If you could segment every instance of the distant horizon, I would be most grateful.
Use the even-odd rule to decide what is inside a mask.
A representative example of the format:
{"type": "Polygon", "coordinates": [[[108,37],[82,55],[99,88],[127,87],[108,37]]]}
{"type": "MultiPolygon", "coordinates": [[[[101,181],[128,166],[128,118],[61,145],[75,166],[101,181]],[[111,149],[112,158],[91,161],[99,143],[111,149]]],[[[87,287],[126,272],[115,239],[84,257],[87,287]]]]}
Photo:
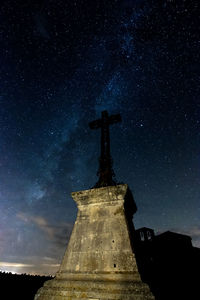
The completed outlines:
{"type": "Polygon", "coordinates": [[[30,276],[34,276],[49,277],[53,277],[56,275],[44,275],[46,274],[42,275],[38,274],[24,273],[19,273],[8,271],[4,271],[0,270],[0,273],[10,274],[15,275],[21,275],[30,276]]]}
{"type": "MultiPolygon", "coordinates": [[[[56,274],[56,273],[58,270],[61,263],[61,261],[54,267],[57,267],[57,270],[53,273],[34,273],[31,271],[20,273],[16,271],[12,271],[12,269],[10,271],[5,269],[1,269],[0,267],[0,272],[12,273],[13,274],[20,275],[27,274],[25,275],[40,276],[50,276],[54,277],[56,274]]],[[[145,227],[136,228],[138,229],[135,228],[135,230],[138,230],[142,228],[148,228],[153,230],[155,234],[155,236],[157,236],[166,232],[171,232],[176,233],[187,236],[191,238],[192,246],[192,247],[199,248],[200,250],[200,245],[195,245],[195,243],[193,243],[191,236],[183,232],[177,232],[174,230],[168,230],[160,232],[156,232],[153,228],[147,227],[143,226],[145,227]]],[[[25,268],[24,270],[24,272],[26,268],[30,266],[22,263],[17,262],[13,263],[7,262],[1,262],[0,260],[0,266],[4,264],[14,268],[18,267],[25,268]]]]}

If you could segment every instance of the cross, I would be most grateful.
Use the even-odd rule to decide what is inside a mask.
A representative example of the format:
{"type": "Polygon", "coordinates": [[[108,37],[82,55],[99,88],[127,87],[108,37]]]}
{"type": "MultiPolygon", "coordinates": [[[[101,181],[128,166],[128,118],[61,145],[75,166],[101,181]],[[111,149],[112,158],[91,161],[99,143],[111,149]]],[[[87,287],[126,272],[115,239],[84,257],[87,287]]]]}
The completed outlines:
{"type": "Polygon", "coordinates": [[[121,122],[121,118],[120,114],[113,115],[109,116],[107,111],[102,111],[101,115],[101,119],[96,120],[89,123],[89,127],[92,129],[97,129],[101,128],[101,155],[99,159],[99,168],[97,174],[99,177],[99,179],[95,186],[96,187],[103,187],[107,186],[116,185],[116,183],[113,179],[114,175],[114,172],[112,168],[112,159],[110,153],[110,140],[109,129],[109,125],[116,123],[121,122]]]}

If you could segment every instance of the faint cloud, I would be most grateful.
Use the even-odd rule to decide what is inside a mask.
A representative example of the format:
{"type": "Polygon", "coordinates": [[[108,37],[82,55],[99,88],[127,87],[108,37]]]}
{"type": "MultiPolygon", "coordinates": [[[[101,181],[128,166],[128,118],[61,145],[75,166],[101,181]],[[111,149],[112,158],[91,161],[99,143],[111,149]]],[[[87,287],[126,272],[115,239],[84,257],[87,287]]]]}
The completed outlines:
{"type": "Polygon", "coordinates": [[[54,267],[52,268],[57,268],[61,265],[59,264],[42,264],[42,266],[47,267],[52,267],[50,268],[54,267]]]}
{"type": "Polygon", "coordinates": [[[51,261],[51,262],[55,260],[55,258],[49,257],[44,257],[42,258],[46,261],[51,261]]]}
{"type": "Polygon", "coordinates": [[[2,271],[21,274],[24,273],[36,275],[36,274],[41,275],[54,275],[58,270],[60,265],[60,261],[57,259],[49,257],[32,256],[28,257],[23,257],[11,256],[7,258],[7,261],[1,261],[0,264],[0,270],[2,271]]]}
{"type": "Polygon", "coordinates": [[[185,234],[191,236],[194,246],[200,247],[200,226],[196,226],[192,227],[187,230],[179,231],[179,233],[185,234]]]}
{"type": "Polygon", "coordinates": [[[17,268],[21,267],[19,268],[23,267],[23,268],[35,266],[32,264],[27,264],[12,262],[0,262],[0,267],[17,267],[17,268]]]}
{"type": "Polygon", "coordinates": [[[59,245],[66,245],[66,238],[69,239],[73,225],[74,224],[68,223],[62,223],[54,225],[55,224],[50,224],[45,218],[41,216],[37,216],[26,214],[22,212],[21,212],[17,214],[17,218],[26,223],[31,223],[36,225],[47,237],[49,239],[55,243],[59,245]]]}
{"type": "Polygon", "coordinates": [[[38,183],[33,183],[33,184],[29,186],[27,194],[27,198],[30,203],[37,201],[43,198],[45,194],[45,192],[38,183]]]}

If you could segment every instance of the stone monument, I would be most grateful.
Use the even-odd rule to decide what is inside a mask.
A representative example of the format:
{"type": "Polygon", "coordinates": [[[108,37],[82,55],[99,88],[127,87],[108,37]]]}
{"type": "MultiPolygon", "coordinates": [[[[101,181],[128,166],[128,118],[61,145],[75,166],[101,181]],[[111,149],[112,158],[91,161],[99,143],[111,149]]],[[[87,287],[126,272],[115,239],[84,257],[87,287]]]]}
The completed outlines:
{"type": "Polygon", "coordinates": [[[99,169],[98,173],[99,179],[94,188],[87,190],[72,193],[72,196],[76,203],[78,208],[78,213],[66,251],[59,270],[56,274],[55,279],[47,281],[42,288],[39,289],[34,299],[37,300],[76,300],[80,299],[93,300],[153,300],[154,296],[152,295],[148,286],[142,282],[138,270],[134,253],[133,246],[134,227],[132,222],[132,218],[137,209],[131,192],[126,184],[117,184],[113,179],[114,173],[112,169],[112,160],[110,154],[109,125],[120,121],[120,115],[108,116],[108,112],[104,111],[101,119],[94,121],[89,124],[92,129],[101,128],[101,152],[99,169]]]}

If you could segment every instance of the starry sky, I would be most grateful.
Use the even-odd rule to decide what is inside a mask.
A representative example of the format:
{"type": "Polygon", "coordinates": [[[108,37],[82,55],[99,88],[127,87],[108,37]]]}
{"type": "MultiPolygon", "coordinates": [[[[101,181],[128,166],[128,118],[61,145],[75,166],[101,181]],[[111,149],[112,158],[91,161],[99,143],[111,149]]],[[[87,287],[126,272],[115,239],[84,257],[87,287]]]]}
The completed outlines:
{"type": "Polygon", "coordinates": [[[97,181],[98,158],[100,153],[100,130],[90,130],[88,123],[100,117],[102,110],[107,110],[111,114],[121,113],[122,122],[111,126],[110,130],[113,165],[117,180],[128,184],[133,193],[138,209],[134,219],[135,228],[139,228],[144,226],[152,228],[158,233],[168,230],[190,235],[194,246],[200,247],[200,139],[199,62],[200,44],[198,12],[199,6],[198,1],[186,0],[108,0],[73,0],[69,1],[59,0],[3,0],[0,9],[0,169],[0,270],[22,273],[43,274],[55,274],[63,256],[77,212],[75,203],[70,196],[71,192],[91,188],[97,181]]]}

